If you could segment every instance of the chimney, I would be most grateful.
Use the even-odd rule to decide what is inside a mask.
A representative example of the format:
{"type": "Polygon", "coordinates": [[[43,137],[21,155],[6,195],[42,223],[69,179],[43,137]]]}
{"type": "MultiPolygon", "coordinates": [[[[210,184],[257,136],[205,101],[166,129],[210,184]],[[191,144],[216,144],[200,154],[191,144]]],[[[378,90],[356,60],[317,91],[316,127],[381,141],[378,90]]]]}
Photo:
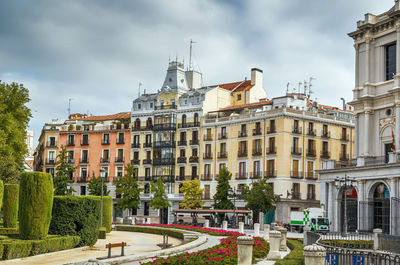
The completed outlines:
{"type": "Polygon", "coordinates": [[[262,88],[263,80],[263,71],[257,68],[252,68],[251,71],[251,85],[260,85],[262,88]]]}

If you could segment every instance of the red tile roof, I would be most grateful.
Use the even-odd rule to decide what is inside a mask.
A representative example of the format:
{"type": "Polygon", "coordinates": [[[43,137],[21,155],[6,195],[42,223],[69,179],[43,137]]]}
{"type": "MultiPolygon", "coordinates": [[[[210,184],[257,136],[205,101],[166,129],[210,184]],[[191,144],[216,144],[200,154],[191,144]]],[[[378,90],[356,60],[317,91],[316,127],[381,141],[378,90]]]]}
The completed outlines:
{"type": "Polygon", "coordinates": [[[230,91],[246,91],[251,89],[254,85],[251,85],[251,80],[244,80],[246,81],[241,81],[232,83],[220,84],[219,87],[223,88],[230,91]]]}
{"type": "Polygon", "coordinates": [[[93,115],[94,116],[80,117],[75,119],[71,119],[74,120],[93,121],[98,121],[111,120],[126,119],[130,119],[131,113],[129,112],[122,112],[120,113],[108,115],[101,115],[97,116],[93,115]]]}
{"type": "Polygon", "coordinates": [[[272,101],[262,101],[258,102],[250,103],[246,104],[234,105],[223,108],[219,109],[223,111],[227,110],[230,110],[246,108],[253,108],[272,104],[272,101]]]}

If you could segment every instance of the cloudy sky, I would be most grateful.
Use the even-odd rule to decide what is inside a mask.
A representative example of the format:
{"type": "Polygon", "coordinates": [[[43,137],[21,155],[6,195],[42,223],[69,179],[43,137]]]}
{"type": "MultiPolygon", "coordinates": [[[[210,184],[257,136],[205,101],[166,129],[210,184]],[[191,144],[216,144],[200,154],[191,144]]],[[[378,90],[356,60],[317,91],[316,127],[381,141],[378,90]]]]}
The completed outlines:
{"type": "Polygon", "coordinates": [[[287,81],[297,88],[297,83],[315,76],[313,99],[317,98],[320,103],[341,106],[340,97],[351,100],[354,83],[354,51],[352,39],[346,34],[356,29],[356,20],[363,19],[365,13],[379,14],[392,7],[395,0],[268,0],[250,1],[176,0],[172,1],[134,0],[109,1],[105,0],[57,0],[1,0],[0,5],[0,81],[23,83],[29,89],[33,114],[29,127],[34,130],[36,140],[44,123],[54,118],[64,120],[68,114],[68,99],[72,97],[71,112],[76,113],[108,114],[131,110],[131,102],[138,94],[138,82],[149,92],[157,91],[162,85],[170,56],[188,62],[190,38],[194,40],[194,67],[202,72],[204,85],[238,81],[250,76],[250,68],[255,67],[264,70],[264,86],[269,97],[280,96],[285,92],[287,81]]]}

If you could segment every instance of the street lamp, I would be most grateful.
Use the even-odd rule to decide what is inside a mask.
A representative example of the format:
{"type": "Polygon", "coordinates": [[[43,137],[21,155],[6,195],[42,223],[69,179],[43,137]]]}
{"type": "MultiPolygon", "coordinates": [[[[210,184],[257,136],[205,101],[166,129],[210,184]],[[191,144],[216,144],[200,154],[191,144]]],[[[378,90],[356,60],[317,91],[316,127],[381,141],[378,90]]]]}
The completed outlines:
{"type": "Polygon", "coordinates": [[[228,191],[228,195],[229,197],[233,197],[234,201],[234,216],[233,227],[236,228],[236,197],[240,198],[242,194],[242,193],[241,189],[236,189],[234,186],[233,190],[231,187],[228,191]]]}
{"type": "Polygon", "coordinates": [[[101,205],[100,222],[100,227],[102,227],[102,223],[103,207],[103,181],[105,177],[105,172],[106,172],[104,168],[102,168],[100,169],[101,185],[101,205]]]}
{"type": "Polygon", "coordinates": [[[70,195],[71,188],[71,184],[69,183],[67,183],[67,195],[70,195]]]}
{"type": "Polygon", "coordinates": [[[335,185],[338,190],[342,187],[344,187],[344,231],[343,231],[346,236],[347,234],[348,229],[347,210],[347,193],[346,195],[347,190],[349,187],[353,187],[357,182],[354,178],[350,178],[349,176],[345,174],[345,176],[341,178],[337,177],[336,177],[335,181],[335,185]]]}

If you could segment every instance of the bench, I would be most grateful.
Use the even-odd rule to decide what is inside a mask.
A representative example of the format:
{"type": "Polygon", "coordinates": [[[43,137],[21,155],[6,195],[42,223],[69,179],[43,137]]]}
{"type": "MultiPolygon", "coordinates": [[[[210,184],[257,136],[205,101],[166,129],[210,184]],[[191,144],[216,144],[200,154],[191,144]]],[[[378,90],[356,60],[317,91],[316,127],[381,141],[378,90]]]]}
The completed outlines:
{"type": "Polygon", "coordinates": [[[123,242],[119,243],[110,243],[106,245],[106,247],[108,250],[108,257],[106,258],[110,258],[112,257],[111,254],[111,249],[117,247],[121,247],[121,255],[119,256],[124,256],[124,247],[128,245],[127,244],[126,242],[123,242]]]}

